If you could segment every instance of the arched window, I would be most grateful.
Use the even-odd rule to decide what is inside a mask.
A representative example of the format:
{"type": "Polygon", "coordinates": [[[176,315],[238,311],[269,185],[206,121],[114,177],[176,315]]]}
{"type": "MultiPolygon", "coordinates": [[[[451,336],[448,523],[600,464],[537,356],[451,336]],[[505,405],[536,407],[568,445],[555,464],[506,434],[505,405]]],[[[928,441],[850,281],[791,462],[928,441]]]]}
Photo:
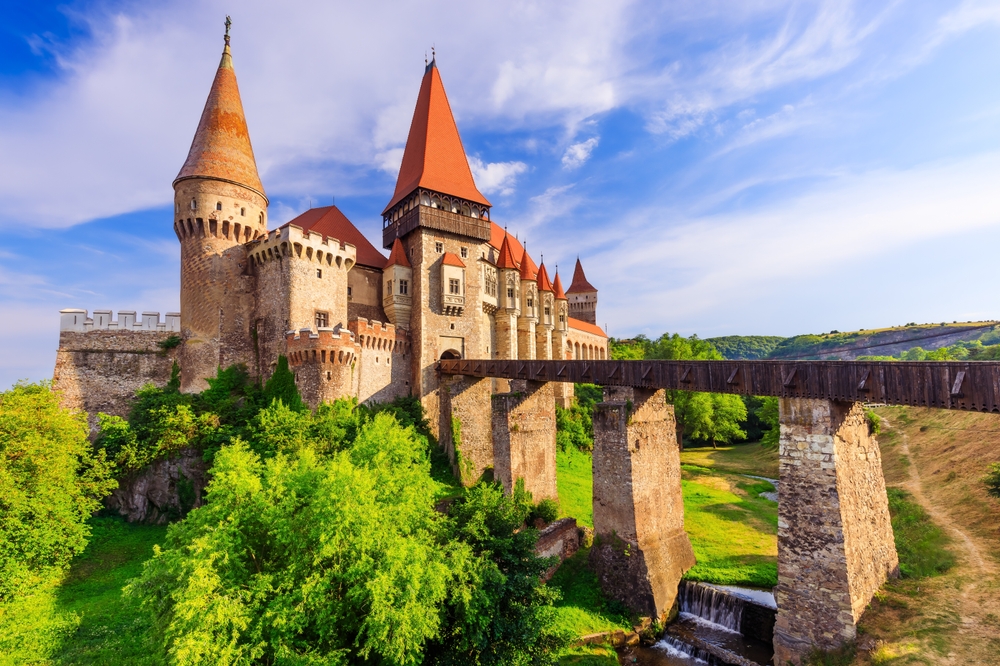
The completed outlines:
{"type": "Polygon", "coordinates": [[[196,199],[193,198],[190,203],[190,206],[191,210],[197,210],[197,208],[196,199]]]}

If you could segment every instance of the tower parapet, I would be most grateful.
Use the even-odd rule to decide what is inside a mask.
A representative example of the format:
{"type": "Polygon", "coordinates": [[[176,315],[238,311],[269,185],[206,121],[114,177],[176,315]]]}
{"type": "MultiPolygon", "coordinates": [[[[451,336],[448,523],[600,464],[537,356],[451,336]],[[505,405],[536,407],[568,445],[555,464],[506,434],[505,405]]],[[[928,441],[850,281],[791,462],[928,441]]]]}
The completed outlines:
{"type": "Polygon", "coordinates": [[[351,332],[341,327],[321,327],[314,331],[308,328],[286,332],[287,356],[296,376],[296,383],[304,401],[312,407],[354,394],[353,383],[354,365],[360,351],[351,332]]]}
{"type": "Polygon", "coordinates": [[[181,329],[181,313],[171,312],[166,313],[164,322],[159,320],[160,312],[144,311],[138,318],[136,311],[119,311],[117,320],[113,318],[112,310],[94,310],[92,317],[88,316],[88,311],[83,309],[62,309],[60,313],[60,331],[75,332],[83,333],[102,330],[148,332],[174,332],[179,333],[181,329]]]}

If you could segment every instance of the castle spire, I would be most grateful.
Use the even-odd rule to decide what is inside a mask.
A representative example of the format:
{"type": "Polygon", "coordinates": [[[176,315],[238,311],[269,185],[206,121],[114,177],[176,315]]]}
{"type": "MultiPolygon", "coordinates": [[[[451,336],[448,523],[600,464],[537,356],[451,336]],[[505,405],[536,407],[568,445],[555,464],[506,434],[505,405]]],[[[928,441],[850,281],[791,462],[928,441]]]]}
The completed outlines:
{"type": "Polygon", "coordinates": [[[540,292],[544,291],[553,292],[554,290],[553,286],[548,276],[543,260],[538,270],[537,277],[537,287],[540,292]]]}
{"type": "Polygon", "coordinates": [[[554,298],[557,300],[567,300],[567,297],[564,291],[558,271],[558,267],[557,269],[553,285],[553,289],[555,293],[554,298]]]}
{"type": "Polygon", "coordinates": [[[487,206],[491,205],[476,187],[469,164],[443,85],[434,54],[431,60],[426,66],[411,124],[393,197],[383,212],[383,215],[419,187],[487,206]]]}
{"type": "Polygon", "coordinates": [[[519,268],[512,252],[506,231],[504,233],[504,237],[498,252],[497,265],[497,269],[513,269],[515,270],[519,268]]]}
{"type": "Polygon", "coordinates": [[[229,29],[232,22],[227,15],[225,41],[221,60],[186,160],[174,182],[195,178],[227,181],[244,186],[266,197],[257,169],[231,56],[229,29]]]}
{"type": "Polygon", "coordinates": [[[520,265],[520,278],[523,280],[535,280],[538,274],[538,270],[527,252],[525,243],[525,246],[520,265]]]}
{"type": "Polygon", "coordinates": [[[590,284],[585,275],[579,258],[577,258],[572,283],[567,293],[595,292],[598,290],[590,284]]]}
{"type": "Polygon", "coordinates": [[[412,268],[406,256],[404,248],[399,238],[395,238],[389,258],[385,266],[387,267],[397,265],[407,268],[412,268]]]}

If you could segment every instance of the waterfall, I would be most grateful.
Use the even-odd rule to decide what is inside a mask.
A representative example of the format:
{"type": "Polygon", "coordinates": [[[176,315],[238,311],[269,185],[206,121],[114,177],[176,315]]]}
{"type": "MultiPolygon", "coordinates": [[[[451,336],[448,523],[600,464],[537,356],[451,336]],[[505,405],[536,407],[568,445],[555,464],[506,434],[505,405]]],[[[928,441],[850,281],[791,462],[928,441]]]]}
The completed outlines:
{"type": "Polygon", "coordinates": [[[743,612],[745,604],[744,600],[734,595],[707,585],[682,581],[678,591],[679,609],[681,613],[687,614],[719,626],[734,632],[740,632],[743,612]]]}
{"type": "Polygon", "coordinates": [[[673,657],[678,657],[695,661],[700,664],[707,664],[710,666],[721,666],[725,664],[705,650],[686,643],[668,634],[653,646],[661,650],[673,657]]]}

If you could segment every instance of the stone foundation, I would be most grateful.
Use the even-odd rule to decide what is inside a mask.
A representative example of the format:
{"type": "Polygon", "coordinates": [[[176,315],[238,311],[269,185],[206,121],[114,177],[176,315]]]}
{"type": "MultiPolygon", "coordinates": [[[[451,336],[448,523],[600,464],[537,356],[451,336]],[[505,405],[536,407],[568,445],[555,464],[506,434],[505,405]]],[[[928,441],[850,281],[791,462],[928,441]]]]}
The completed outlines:
{"type": "Polygon", "coordinates": [[[876,590],[890,577],[899,574],[878,443],[870,433],[862,404],[822,400],[781,398],[780,403],[780,485],[778,540],[778,585],[775,590],[779,610],[774,630],[775,665],[793,664],[815,647],[831,650],[856,637],[856,624],[876,590]]]}
{"type": "Polygon", "coordinates": [[[535,553],[539,558],[558,557],[559,561],[542,574],[542,580],[547,583],[558,569],[561,563],[576,553],[580,547],[580,531],[574,518],[564,518],[548,525],[539,532],[539,537],[535,547],[535,553]]]}
{"type": "Polygon", "coordinates": [[[509,494],[519,478],[524,480],[526,490],[530,491],[536,502],[546,498],[558,500],[556,484],[556,427],[553,382],[512,381],[512,388],[518,389],[511,393],[494,395],[492,399],[492,431],[494,466],[494,476],[509,494]]]}
{"type": "Polygon", "coordinates": [[[442,377],[440,390],[442,422],[439,441],[447,453],[457,474],[464,485],[472,485],[485,475],[489,476],[494,465],[493,445],[490,424],[490,412],[491,378],[480,379],[460,376],[442,377]]]}
{"type": "Polygon", "coordinates": [[[637,389],[632,393],[632,402],[607,402],[597,405],[594,414],[593,496],[594,524],[597,539],[589,557],[605,594],[620,601],[637,613],[664,618],[675,605],[678,584],[683,573],[695,564],[694,554],[684,529],[679,454],[672,406],[666,405],[664,390],[637,389]]]}

